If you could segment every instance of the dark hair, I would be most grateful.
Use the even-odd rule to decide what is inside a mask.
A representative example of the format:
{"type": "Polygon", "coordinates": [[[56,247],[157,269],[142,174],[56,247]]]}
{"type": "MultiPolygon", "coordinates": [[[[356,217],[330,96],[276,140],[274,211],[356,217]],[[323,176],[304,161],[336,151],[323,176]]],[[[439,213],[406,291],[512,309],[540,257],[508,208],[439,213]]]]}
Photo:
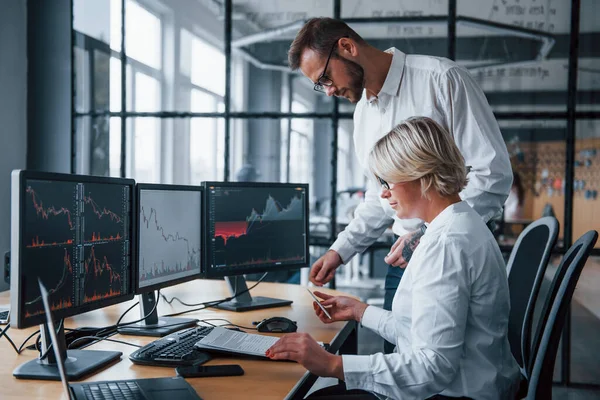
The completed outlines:
{"type": "Polygon", "coordinates": [[[522,206],[524,201],[524,189],[520,175],[515,171],[513,171],[513,181],[512,185],[516,188],[517,193],[518,203],[521,207],[522,206]]]}
{"type": "Polygon", "coordinates": [[[352,29],[343,21],[330,18],[313,18],[308,20],[298,33],[292,43],[288,52],[288,59],[289,67],[294,71],[300,67],[300,60],[304,50],[311,49],[321,56],[327,57],[332,47],[336,41],[343,37],[348,37],[360,44],[365,43],[364,39],[352,29]]]}

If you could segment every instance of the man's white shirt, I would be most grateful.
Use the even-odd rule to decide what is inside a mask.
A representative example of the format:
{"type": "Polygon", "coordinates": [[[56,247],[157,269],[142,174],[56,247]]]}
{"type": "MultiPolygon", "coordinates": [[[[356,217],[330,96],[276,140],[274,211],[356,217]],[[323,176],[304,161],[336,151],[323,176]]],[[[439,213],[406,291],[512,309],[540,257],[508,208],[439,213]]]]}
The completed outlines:
{"type": "Polygon", "coordinates": [[[505,264],[494,237],[478,215],[465,201],[446,207],[429,225],[406,269],[394,298],[391,312],[369,305],[360,323],[396,345],[395,353],[356,356],[343,355],[344,380],[348,389],[361,389],[373,392],[382,398],[405,399],[424,399],[439,393],[446,396],[479,399],[514,399],[519,380],[519,368],[512,355],[507,337],[510,302],[505,264]]]}
{"type": "Polygon", "coordinates": [[[378,97],[368,99],[365,91],[354,112],[354,141],[357,157],[365,174],[369,178],[365,200],[356,210],[354,218],[330,248],[338,253],[344,262],[348,262],[355,254],[363,251],[381,236],[384,230],[393,223],[393,231],[399,236],[416,229],[422,222],[416,219],[400,220],[386,201],[379,198],[380,189],[368,172],[368,156],[376,141],[393,129],[401,121],[414,116],[424,116],[432,118],[452,134],[458,147],[471,171],[468,175],[469,183],[461,193],[461,198],[471,205],[486,222],[500,211],[508,195],[512,181],[512,173],[508,153],[496,120],[484,94],[468,72],[450,60],[429,56],[407,55],[394,48],[387,50],[394,55],[390,69],[378,97]]]}

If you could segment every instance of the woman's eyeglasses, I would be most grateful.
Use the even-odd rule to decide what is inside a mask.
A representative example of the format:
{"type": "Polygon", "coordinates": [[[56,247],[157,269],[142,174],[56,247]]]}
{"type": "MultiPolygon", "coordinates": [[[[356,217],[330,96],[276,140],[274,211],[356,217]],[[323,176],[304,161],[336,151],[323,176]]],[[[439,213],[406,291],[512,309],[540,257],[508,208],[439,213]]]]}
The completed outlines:
{"type": "Polygon", "coordinates": [[[378,181],[382,187],[383,189],[387,190],[391,190],[390,185],[388,182],[377,176],[378,177],[376,177],[378,181]]]}

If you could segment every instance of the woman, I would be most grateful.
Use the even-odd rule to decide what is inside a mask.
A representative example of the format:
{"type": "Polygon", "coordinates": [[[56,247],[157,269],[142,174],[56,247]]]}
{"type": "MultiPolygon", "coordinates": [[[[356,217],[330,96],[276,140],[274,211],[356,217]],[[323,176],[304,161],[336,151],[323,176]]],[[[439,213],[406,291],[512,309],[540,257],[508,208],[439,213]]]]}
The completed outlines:
{"type": "Polygon", "coordinates": [[[465,162],[452,137],[430,118],[416,117],[403,122],[376,143],[369,157],[369,168],[382,187],[381,197],[387,199],[399,218],[419,218],[425,221],[427,228],[407,267],[395,296],[391,312],[365,304],[348,297],[315,292],[329,309],[331,320],[314,304],[316,315],[324,322],[355,320],[397,346],[393,354],[353,355],[338,356],[325,352],[309,335],[299,333],[285,336],[266,352],[269,358],[295,360],[317,375],[335,377],[346,382],[344,387],[325,388],[328,396],[338,392],[357,393],[356,389],[376,394],[377,398],[418,399],[436,398],[513,399],[518,384],[519,370],[510,350],[507,336],[509,297],[505,264],[495,239],[481,218],[459,195],[467,182],[465,162]]]}

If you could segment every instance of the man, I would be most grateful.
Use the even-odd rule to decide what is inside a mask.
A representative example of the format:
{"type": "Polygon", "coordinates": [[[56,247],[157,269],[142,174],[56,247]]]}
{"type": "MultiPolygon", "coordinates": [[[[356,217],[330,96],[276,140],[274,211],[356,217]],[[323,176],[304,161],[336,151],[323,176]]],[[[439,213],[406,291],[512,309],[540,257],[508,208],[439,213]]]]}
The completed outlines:
{"type": "Polygon", "coordinates": [[[307,333],[293,333],[284,336],[267,351],[266,355],[272,359],[290,359],[300,363],[311,372],[321,376],[337,377],[345,383],[317,391],[310,398],[353,398],[357,396],[366,399],[460,399],[495,400],[514,399],[520,376],[519,368],[511,352],[507,334],[510,306],[506,267],[496,240],[477,213],[458,195],[467,183],[467,171],[464,159],[450,134],[430,118],[416,117],[402,122],[376,143],[369,157],[369,168],[381,185],[381,198],[386,200],[399,218],[420,218],[429,225],[409,263],[395,295],[393,311],[385,311],[352,298],[315,292],[328,310],[328,316],[313,302],[314,311],[323,323],[352,320],[397,345],[393,354],[349,355],[338,356],[325,351],[307,333]]]}
{"type": "MultiPolygon", "coordinates": [[[[512,172],[507,151],[497,123],[482,91],[467,71],[450,60],[435,57],[405,54],[394,47],[384,52],[372,47],[344,22],[328,18],[313,18],[308,21],[298,33],[289,50],[288,59],[291,70],[299,70],[315,84],[315,90],[347,99],[357,104],[354,114],[354,140],[357,156],[364,171],[368,175],[367,157],[374,143],[400,122],[412,116],[429,116],[451,133],[470,170],[469,183],[460,195],[486,222],[500,212],[511,186],[512,172]]],[[[385,259],[390,266],[386,279],[384,309],[389,310],[404,268],[424,231],[422,221],[415,219],[399,219],[387,203],[379,198],[377,186],[373,179],[369,179],[365,200],[356,210],[354,218],[325,255],[315,262],[310,273],[310,281],[320,286],[330,281],[341,264],[346,263],[356,254],[365,250],[392,224],[394,233],[399,236],[385,259]]],[[[394,346],[386,343],[386,352],[390,352],[394,346]]]]}

